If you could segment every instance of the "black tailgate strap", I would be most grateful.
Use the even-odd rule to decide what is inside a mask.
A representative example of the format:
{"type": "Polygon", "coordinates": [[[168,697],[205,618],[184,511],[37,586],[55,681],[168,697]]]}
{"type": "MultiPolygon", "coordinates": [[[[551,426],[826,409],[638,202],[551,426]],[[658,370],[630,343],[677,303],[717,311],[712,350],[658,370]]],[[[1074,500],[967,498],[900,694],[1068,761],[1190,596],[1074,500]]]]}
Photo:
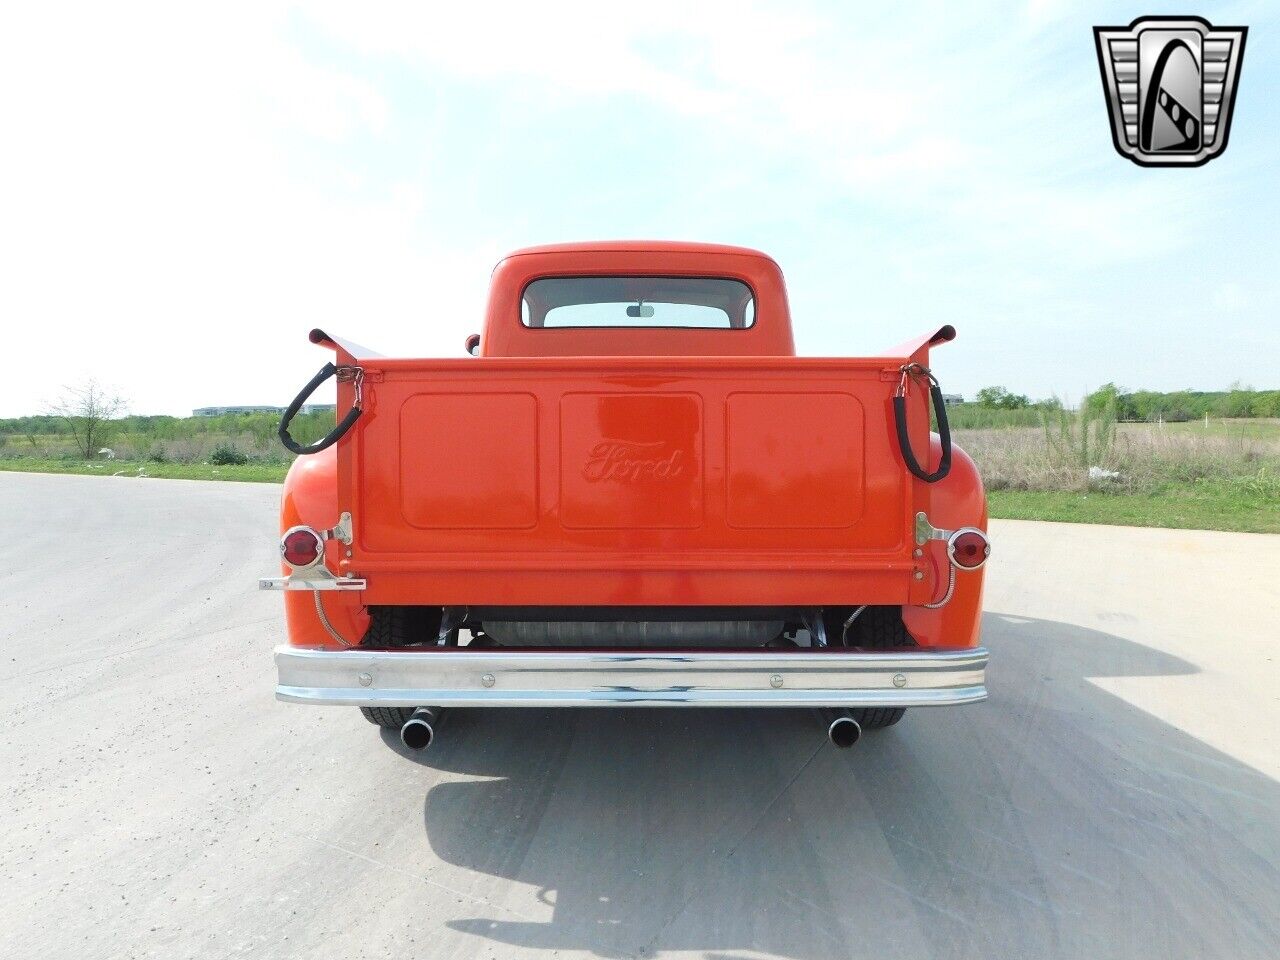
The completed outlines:
{"type": "Polygon", "coordinates": [[[278,430],[278,435],[283,445],[292,452],[299,455],[315,454],[334,444],[346,434],[361,414],[361,391],[363,372],[359,367],[337,367],[332,363],[327,363],[312,379],[294,399],[284,412],[278,430]],[[355,402],[344,418],[324,437],[309,445],[303,445],[294,440],[288,430],[289,425],[306,401],[323,382],[337,373],[340,380],[354,379],[356,394],[355,402]]]}
{"type": "Polygon", "coordinates": [[[901,367],[902,376],[893,397],[894,418],[898,441],[903,458],[910,472],[919,479],[927,483],[934,483],[946,477],[949,473],[952,457],[952,443],[943,394],[936,378],[927,367],[917,363],[907,363],[901,367]],[[906,399],[906,388],[908,380],[917,376],[922,376],[928,379],[935,415],[937,420],[942,452],[938,468],[930,474],[921,466],[912,449],[907,428],[906,399]]]}

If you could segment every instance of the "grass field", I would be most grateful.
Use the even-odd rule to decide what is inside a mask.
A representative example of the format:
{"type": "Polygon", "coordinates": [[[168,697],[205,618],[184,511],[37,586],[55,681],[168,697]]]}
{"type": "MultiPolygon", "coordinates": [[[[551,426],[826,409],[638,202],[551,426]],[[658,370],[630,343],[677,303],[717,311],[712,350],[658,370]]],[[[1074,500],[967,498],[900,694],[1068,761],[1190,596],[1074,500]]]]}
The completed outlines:
{"type": "MultiPolygon", "coordinates": [[[[984,474],[992,517],[1001,518],[1280,533],[1280,419],[1216,420],[1161,424],[1092,424],[1068,416],[1058,425],[1031,427],[1014,418],[998,426],[955,430],[956,441],[971,454],[984,474]],[[1090,465],[1116,474],[1099,480],[1089,478],[1090,465]]],[[[175,440],[162,447],[118,444],[122,452],[151,449],[148,459],[126,456],[111,460],[83,461],[58,448],[56,455],[24,456],[11,445],[0,458],[0,470],[129,477],[270,482],[282,482],[289,465],[273,438],[234,436],[238,448],[252,458],[247,463],[218,465],[205,460],[225,439],[213,433],[205,438],[175,440]]]]}
{"type": "Polygon", "coordinates": [[[118,460],[92,462],[58,459],[20,457],[0,460],[0,471],[11,471],[142,478],[243,481],[248,482],[282,482],[289,466],[284,463],[251,463],[240,465],[215,465],[204,463],[161,463],[118,460]]]}
{"type": "Polygon", "coordinates": [[[990,515],[995,518],[1037,520],[1117,525],[1216,530],[1280,534],[1280,504],[1273,495],[1269,498],[1242,492],[1229,484],[1204,483],[1177,487],[1160,494],[1120,494],[1055,491],[1027,491],[999,490],[988,493],[990,515]]]}

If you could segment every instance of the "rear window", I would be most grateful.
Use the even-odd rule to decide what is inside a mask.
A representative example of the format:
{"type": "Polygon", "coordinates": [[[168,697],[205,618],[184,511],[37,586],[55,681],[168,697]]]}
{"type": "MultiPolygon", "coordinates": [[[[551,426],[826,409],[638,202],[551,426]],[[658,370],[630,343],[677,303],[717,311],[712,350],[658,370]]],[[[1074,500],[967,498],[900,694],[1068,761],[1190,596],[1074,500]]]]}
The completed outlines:
{"type": "Polygon", "coordinates": [[[755,304],[751,289],[741,281],[724,278],[612,276],[608,277],[558,277],[535,280],[526,286],[522,299],[522,321],[525,326],[539,328],[661,328],[740,329],[753,326],[755,318],[755,304]]]}

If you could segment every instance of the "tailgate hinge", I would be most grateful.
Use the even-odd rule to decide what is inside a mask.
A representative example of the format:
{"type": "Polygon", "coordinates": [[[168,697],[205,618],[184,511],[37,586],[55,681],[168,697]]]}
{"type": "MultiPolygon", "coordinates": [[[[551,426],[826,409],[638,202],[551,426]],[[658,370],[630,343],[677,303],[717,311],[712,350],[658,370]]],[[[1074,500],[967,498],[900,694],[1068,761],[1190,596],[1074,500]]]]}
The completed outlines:
{"type": "Polygon", "coordinates": [[[334,527],[321,533],[322,538],[326,540],[332,539],[337,540],[349,546],[353,541],[353,535],[352,518],[350,512],[342,512],[334,527]]]}
{"type": "Polygon", "coordinates": [[[916,513],[915,528],[915,541],[918,545],[922,545],[931,540],[948,540],[955,531],[933,527],[924,510],[916,513]]]}

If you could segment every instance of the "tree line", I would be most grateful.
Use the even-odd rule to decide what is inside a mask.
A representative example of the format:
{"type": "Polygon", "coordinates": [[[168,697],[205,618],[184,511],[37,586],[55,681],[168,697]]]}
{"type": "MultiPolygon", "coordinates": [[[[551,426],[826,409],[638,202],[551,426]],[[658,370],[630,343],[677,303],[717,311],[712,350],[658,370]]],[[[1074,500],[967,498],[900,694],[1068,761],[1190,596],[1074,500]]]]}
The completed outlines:
{"type": "MultiPolygon", "coordinates": [[[[1280,390],[1259,390],[1237,385],[1223,391],[1197,391],[1187,390],[1170,392],[1131,390],[1108,383],[1088,395],[1083,402],[1090,409],[1114,405],[1116,419],[1127,421],[1156,421],[1177,422],[1203,418],[1207,416],[1221,418],[1265,418],[1280,417],[1280,390]]],[[[991,410],[1058,409],[1063,405],[1055,398],[1033,401],[1025,395],[1012,393],[1001,385],[978,390],[974,402],[976,406],[991,410]]]]}

